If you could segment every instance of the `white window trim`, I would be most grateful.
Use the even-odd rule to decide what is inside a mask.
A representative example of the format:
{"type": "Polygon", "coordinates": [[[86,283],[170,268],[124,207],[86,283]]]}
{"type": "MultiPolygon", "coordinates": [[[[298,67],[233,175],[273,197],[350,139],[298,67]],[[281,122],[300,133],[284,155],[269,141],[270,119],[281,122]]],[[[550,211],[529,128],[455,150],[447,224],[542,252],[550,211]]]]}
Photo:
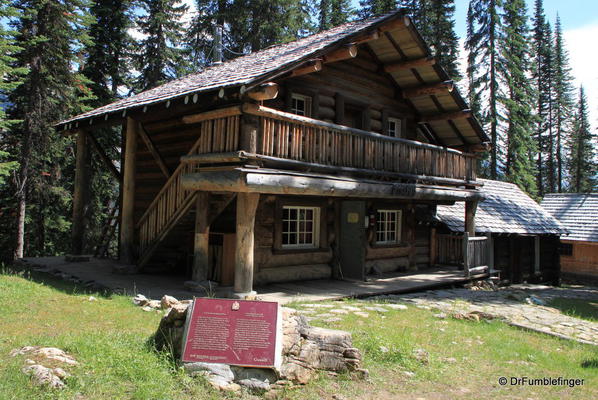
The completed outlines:
{"type": "MultiPolygon", "coordinates": [[[[392,213],[396,214],[395,240],[388,240],[378,241],[378,232],[379,234],[378,226],[379,220],[376,221],[376,230],[375,235],[376,239],[375,243],[380,245],[391,244],[397,244],[401,242],[402,226],[402,210],[390,209],[377,209],[377,220],[379,213],[383,213],[387,214],[392,213]]],[[[385,223],[384,232],[385,232],[384,236],[387,236],[387,232],[389,232],[387,228],[388,220],[385,223]]]]}
{"type": "Polygon", "coordinates": [[[402,119],[399,118],[389,117],[387,119],[386,133],[390,136],[400,138],[402,134],[402,119]],[[389,126],[391,122],[395,124],[395,131],[393,135],[391,135],[389,126]]]}
{"type": "Polygon", "coordinates": [[[291,98],[291,112],[295,114],[300,115],[307,117],[311,117],[312,113],[312,97],[310,96],[300,94],[296,93],[292,93],[291,98]],[[300,100],[304,102],[305,106],[305,113],[303,114],[299,114],[297,109],[293,107],[293,100],[300,100]]]}
{"type": "MultiPolygon", "coordinates": [[[[313,210],[312,237],[312,243],[307,243],[287,244],[281,243],[281,247],[284,249],[313,249],[319,247],[320,239],[320,207],[306,206],[282,206],[284,216],[284,209],[307,210],[313,210]]],[[[281,223],[281,234],[284,238],[284,233],[292,233],[290,232],[285,232],[284,223],[284,217],[281,223]]],[[[299,220],[297,218],[297,230],[294,234],[298,235],[299,223],[298,225],[299,220]]]]}

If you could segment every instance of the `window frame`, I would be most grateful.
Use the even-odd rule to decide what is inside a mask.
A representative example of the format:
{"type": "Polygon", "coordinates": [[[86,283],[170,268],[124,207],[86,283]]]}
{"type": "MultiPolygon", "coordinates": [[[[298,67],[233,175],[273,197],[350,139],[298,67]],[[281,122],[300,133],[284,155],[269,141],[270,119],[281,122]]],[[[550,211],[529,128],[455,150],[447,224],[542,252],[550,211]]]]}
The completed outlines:
{"type": "Polygon", "coordinates": [[[320,235],[321,213],[321,207],[310,205],[296,205],[286,204],[281,207],[280,249],[285,250],[311,250],[320,248],[320,235]],[[299,224],[301,220],[299,217],[299,210],[311,210],[313,215],[312,222],[312,228],[311,232],[302,232],[299,228],[299,224]],[[301,233],[311,233],[312,239],[311,243],[284,243],[284,237],[286,233],[291,234],[296,234],[298,239],[301,233]],[[296,222],[296,228],[294,232],[289,231],[285,231],[285,223],[284,214],[285,210],[297,210],[297,218],[292,220],[296,222]]]}
{"type": "Polygon", "coordinates": [[[313,111],[313,96],[293,92],[291,95],[290,104],[289,108],[291,113],[302,116],[309,117],[311,118],[313,111]],[[298,109],[295,106],[295,101],[303,101],[305,110],[303,114],[298,113],[298,109]]]}
{"type": "Polygon", "coordinates": [[[402,241],[402,224],[403,210],[399,209],[376,209],[376,222],[374,234],[374,239],[373,244],[376,246],[393,246],[400,245],[402,241]],[[385,229],[382,231],[379,230],[380,224],[380,213],[387,215],[392,213],[396,215],[395,224],[395,231],[394,229],[395,240],[379,240],[379,233],[382,232],[385,239],[389,236],[391,231],[388,228],[389,221],[385,221],[385,229]]]}
{"type": "Polygon", "coordinates": [[[385,130],[386,135],[391,137],[400,138],[402,137],[403,126],[403,119],[395,117],[388,117],[386,121],[386,125],[385,130]],[[390,129],[390,123],[394,123],[395,127],[394,132],[394,134],[391,134],[390,129]]]}

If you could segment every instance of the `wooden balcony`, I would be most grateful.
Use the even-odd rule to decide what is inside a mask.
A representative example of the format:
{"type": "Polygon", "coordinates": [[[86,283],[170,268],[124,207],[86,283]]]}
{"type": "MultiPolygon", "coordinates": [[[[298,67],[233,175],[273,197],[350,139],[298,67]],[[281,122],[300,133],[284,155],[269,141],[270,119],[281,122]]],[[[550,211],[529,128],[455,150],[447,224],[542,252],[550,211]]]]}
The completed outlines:
{"type": "Polygon", "coordinates": [[[466,232],[462,235],[443,234],[437,235],[437,264],[442,265],[455,265],[463,267],[464,273],[467,277],[477,274],[487,272],[491,263],[490,259],[492,252],[490,240],[485,236],[472,237],[466,232]]]}

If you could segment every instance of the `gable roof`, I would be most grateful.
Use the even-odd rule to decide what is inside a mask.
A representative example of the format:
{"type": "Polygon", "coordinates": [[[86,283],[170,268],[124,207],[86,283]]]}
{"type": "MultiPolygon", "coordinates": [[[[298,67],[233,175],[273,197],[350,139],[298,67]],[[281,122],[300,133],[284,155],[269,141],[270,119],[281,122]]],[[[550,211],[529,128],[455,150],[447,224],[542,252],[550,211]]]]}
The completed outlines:
{"type": "Polygon", "coordinates": [[[563,225],[570,234],[562,239],[598,242],[598,193],[552,193],[545,196],[540,204],[563,225]]]}
{"type": "MultiPolygon", "coordinates": [[[[516,185],[511,183],[482,179],[477,179],[484,184],[481,190],[486,199],[478,204],[475,220],[476,232],[483,233],[544,234],[564,234],[565,230],[554,217],[547,212],[516,185]]],[[[464,224],[465,206],[462,201],[452,206],[438,206],[437,215],[453,232],[464,232],[464,224]]]]}
{"type": "MultiPolygon", "coordinates": [[[[78,127],[79,123],[92,118],[105,117],[130,110],[191,95],[235,86],[249,88],[275,78],[288,72],[308,61],[319,58],[329,52],[371,33],[377,32],[378,28],[394,20],[404,19],[405,24],[380,34],[380,37],[367,43],[372,52],[380,62],[387,63],[416,59],[431,56],[431,51],[402,11],[397,11],[385,15],[360,21],[353,21],[292,42],[277,45],[209,67],[203,70],[172,81],[157,87],[73,117],[57,124],[57,129],[70,129],[78,127]]],[[[472,116],[468,118],[440,121],[430,121],[424,124],[427,130],[434,131],[444,145],[478,144],[489,140],[476,119],[472,116]]],[[[448,75],[438,64],[417,66],[408,69],[388,73],[401,89],[449,81],[448,75]]],[[[413,107],[419,115],[428,116],[446,112],[462,111],[468,108],[464,100],[457,90],[447,89],[445,93],[412,100],[413,107]]]]}

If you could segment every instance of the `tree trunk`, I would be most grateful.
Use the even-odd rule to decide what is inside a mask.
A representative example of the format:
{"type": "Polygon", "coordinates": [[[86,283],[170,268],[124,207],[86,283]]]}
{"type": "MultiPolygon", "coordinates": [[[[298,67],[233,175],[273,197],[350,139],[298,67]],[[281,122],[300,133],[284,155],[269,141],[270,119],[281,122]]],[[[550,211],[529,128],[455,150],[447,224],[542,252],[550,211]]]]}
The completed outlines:
{"type": "Polygon", "coordinates": [[[23,258],[24,254],[24,239],[25,227],[26,205],[26,197],[24,192],[18,197],[17,218],[16,246],[14,254],[14,260],[18,259],[23,258]]]}

